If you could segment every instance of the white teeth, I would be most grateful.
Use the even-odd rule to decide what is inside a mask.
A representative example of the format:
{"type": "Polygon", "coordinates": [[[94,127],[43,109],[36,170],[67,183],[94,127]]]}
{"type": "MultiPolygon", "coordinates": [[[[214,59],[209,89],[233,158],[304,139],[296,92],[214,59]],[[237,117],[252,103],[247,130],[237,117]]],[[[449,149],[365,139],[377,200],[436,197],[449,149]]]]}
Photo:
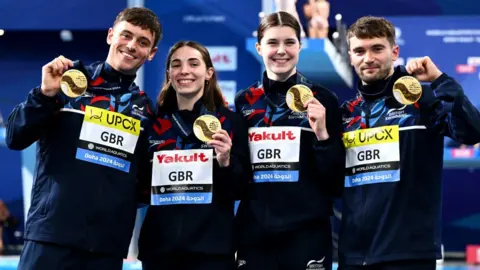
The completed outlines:
{"type": "Polygon", "coordinates": [[[193,80],[179,80],[179,83],[182,84],[189,84],[193,82],[193,80]]]}
{"type": "Polygon", "coordinates": [[[129,58],[134,59],[135,57],[127,53],[123,52],[121,52],[122,54],[123,55],[129,58]]]}

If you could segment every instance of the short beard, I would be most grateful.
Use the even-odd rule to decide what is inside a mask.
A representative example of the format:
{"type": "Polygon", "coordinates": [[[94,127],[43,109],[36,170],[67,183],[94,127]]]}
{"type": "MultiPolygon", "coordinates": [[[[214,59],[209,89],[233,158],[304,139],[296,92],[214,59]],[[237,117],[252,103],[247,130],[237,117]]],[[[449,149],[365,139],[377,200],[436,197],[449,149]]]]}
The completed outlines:
{"type": "Polygon", "coordinates": [[[392,67],[389,65],[388,67],[380,70],[379,71],[374,77],[367,76],[363,76],[361,72],[358,73],[359,76],[362,81],[367,84],[371,84],[380,81],[385,80],[388,76],[390,72],[392,67]]]}

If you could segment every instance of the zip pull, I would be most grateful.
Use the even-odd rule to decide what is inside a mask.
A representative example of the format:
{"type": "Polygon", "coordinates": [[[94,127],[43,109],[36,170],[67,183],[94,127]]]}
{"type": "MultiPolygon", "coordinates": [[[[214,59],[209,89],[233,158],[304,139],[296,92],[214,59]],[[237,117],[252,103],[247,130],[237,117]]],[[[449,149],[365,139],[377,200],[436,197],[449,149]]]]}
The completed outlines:
{"type": "Polygon", "coordinates": [[[371,112],[370,111],[369,109],[366,113],[365,117],[366,127],[366,128],[370,128],[369,120],[371,112]]]}

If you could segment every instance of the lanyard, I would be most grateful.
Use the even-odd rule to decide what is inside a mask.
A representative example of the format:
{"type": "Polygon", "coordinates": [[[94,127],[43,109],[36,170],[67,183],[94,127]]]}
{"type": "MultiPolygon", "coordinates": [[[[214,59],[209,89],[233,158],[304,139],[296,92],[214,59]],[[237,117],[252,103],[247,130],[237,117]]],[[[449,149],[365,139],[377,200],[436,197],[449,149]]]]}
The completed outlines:
{"type": "MultiPolygon", "coordinates": [[[[181,134],[181,137],[185,138],[190,136],[193,132],[192,127],[187,125],[183,119],[178,112],[174,112],[171,116],[173,126],[176,131],[181,134]]],[[[214,113],[207,110],[204,105],[201,105],[200,110],[199,116],[206,114],[214,115],[214,113]]]]}

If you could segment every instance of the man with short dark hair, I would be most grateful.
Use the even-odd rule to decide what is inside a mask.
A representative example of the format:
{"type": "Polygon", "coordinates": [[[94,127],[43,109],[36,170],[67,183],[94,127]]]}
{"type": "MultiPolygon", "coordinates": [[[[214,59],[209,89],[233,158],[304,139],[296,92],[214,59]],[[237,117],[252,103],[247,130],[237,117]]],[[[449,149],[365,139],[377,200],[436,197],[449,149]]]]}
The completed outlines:
{"type": "Polygon", "coordinates": [[[461,86],[455,80],[439,70],[428,56],[411,61],[405,66],[394,67],[393,63],[399,57],[399,47],[395,43],[395,27],[385,19],[371,16],[359,18],[348,30],[349,52],[351,63],[360,79],[357,98],[343,104],[344,140],[346,152],[345,186],[342,205],[342,223],[340,231],[339,252],[340,269],[345,270],[435,270],[436,260],[440,256],[441,234],[440,228],[442,193],[441,175],[443,166],[443,141],[445,135],[465,144],[474,144],[480,141],[480,114],[465,95],[461,86]]]}
{"type": "Polygon", "coordinates": [[[22,150],[38,140],[37,160],[32,191],[32,197],[25,232],[25,245],[20,258],[19,269],[25,270],[38,269],[87,269],[120,270],[127,255],[136,216],[136,182],[142,173],[148,174],[141,166],[146,164],[146,141],[143,130],[148,124],[153,111],[153,103],[134,83],[136,73],[146,60],[152,60],[157,50],[157,45],[162,36],[162,28],[157,16],[147,8],[127,8],[121,12],[108,32],[107,41],[110,47],[106,61],[86,66],[61,56],[42,67],[42,84],[30,91],[26,101],[16,106],[8,119],[6,142],[9,149],[22,150]],[[87,77],[88,87],[84,95],[74,98],[60,92],[62,75],[71,68],[81,71],[87,77]]]}

